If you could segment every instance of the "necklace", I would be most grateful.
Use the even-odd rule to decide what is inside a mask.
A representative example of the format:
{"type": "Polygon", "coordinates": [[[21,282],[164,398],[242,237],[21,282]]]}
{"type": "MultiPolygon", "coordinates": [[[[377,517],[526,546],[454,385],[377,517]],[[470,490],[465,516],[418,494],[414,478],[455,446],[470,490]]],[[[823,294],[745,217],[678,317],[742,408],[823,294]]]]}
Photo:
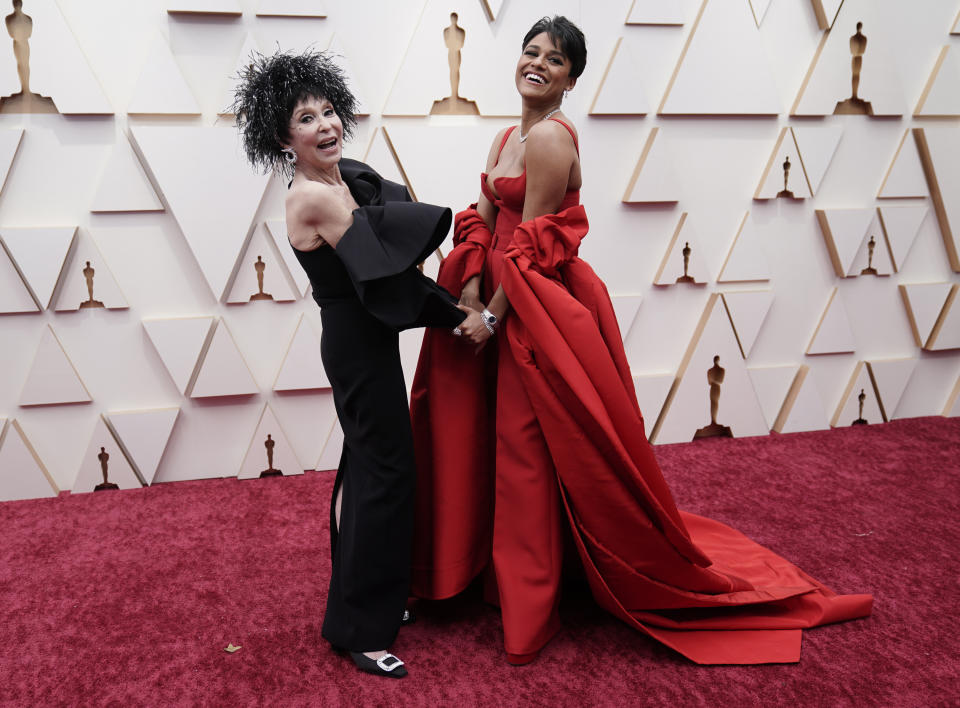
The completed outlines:
{"type": "MultiPolygon", "coordinates": [[[[542,117],[541,121],[549,119],[553,115],[561,110],[559,106],[542,117]]],[[[529,132],[525,135],[520,132],[519,138],[519,142],[524,143],[529,136],[529,132]]]]}

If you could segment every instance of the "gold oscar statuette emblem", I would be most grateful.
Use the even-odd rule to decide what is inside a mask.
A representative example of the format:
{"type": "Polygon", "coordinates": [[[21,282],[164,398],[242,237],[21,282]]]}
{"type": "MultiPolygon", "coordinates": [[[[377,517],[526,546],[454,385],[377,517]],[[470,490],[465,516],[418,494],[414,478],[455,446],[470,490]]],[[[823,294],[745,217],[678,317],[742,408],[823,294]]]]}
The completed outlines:
{"type": "Polygon", "coordinates": [[[858,22],[856,26],[856,33],[850,37],[850,51],[852,55],[851,69],[852,95],[848,98],[836,104],[834,114],[855,115],[874,115],[871,103],[858,96],[860,80],[863,64],[863,58],[867,45],[867,38],[862,32],[863,22],[858,22]]]}
{"type": "Polygon", "coordinates": [[[90,261],[86,261],[86,265],[82,271],[85,279],[88,293],[88,299],[79,305],[79,309],[92,308],[104,308],[103,302],[94,299],[93,294],[93,282],[95,273],[95,269],[91,265],[90,261]]]}
{"type": "Polygon", "coordinates": [[[866,396],[864,389],[863,388],[858,396],[859,409],[858,414],[858,418],[853,421],[851,425],[867,425],[868,421],[863,417],[863,409],[866,396]]]}
{"type": "Polygon", "coordinates": [[[871,275],[878,276],[878,271],[872,266],[872,262],[876,243],[874,237],[871,235],[868,245],[868,263],[867,267],[861,270],[861,275],[871,275]]]}
{"type": "Polygon", "coordinates": [[[711,418],[710,424],[697,430],[694,436],[693,440],[709,437],[733,437],[730,427],[717,423],[717,418],[721,388],[725,375],[725,369],[719,365],[720,356],[716,355],[713,359],[713,366],[707,370],[707,376],[709,387],[709,391],[711,418]]]}
{"type": "Polygon", "coordinates": [[[688,268],[692,249],[690,247],[688,242],[685,242],[685,246],[682,250],[683,264],[683,275],[677,278],[675,282],[678,283],[695,283],[695,279],[691,276],[688,275],[688,268]]]}
{"type": "Polygon", "coordinates": [[[103,482],[95,486],[94,491],[114,490],[119,489],[118,485],[108,481],[108,467],[109,453],[106,452],[104,447],[100,447],[100,452],[97,457],[100,464],[103,477],[103,482]]]}
{"type": "Polygon", "coordinates": [[[0,97],[0,113],[59,113],[52,99],[32,92],[29,87],[30,73],[29,61],[30,57],[29,39],[33,30],[33,19],[22,11],[22,0],[12,0],[13,12],[5,17],[6,29],[13,42],[13,52],[16,63],[18,76],[22,90],[7,97],[0,97]]]}
{"type": "Polygon", "coordinates": [[[789,156],[787,156],[782,166],[784,175],[784,189],[777,193],[777,198],[795,198],[794,193],[790,190],[788,188],[789,173],[791,168],[791,164],[789,156]]]}
{"type": "Polygon", "coordinates": [[[259,476],[262,477],[282,476],[282,471],[273,467],[273,455],[275,444],[275,442],[269,433],[264,443],[268,462],[268,468],[262,471],[259,476]]]}
{"type": "Polygon", "coordinates": [[[448,58],[450,89],[450,96],[433,102],[430,115],[479,115],[479,111],[474,101],[462,98],[459,94],[461,51],[465,42],[465,31],[457,25],[458,17],[457,13],[451,13],[450,25],[443,30],[444,41],[448,50],[448,58]]]}
{"type": "Polygon", "coordinates": [[[273,300],[272,295],[264,292],[264,273],[266,264],[258,254],[257,260],[254,264],[257,276],[258,288],[258,292],[250,296],[250,301],[265,300],[273,300]]]}

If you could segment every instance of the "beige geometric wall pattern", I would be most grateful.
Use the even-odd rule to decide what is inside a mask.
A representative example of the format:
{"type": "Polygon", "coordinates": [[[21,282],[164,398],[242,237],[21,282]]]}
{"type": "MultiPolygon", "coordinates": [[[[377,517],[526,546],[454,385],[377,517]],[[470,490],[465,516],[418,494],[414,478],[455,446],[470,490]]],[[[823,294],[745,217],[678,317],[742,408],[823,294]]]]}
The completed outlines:
{"type": "MultiPolygon", "coordinates": [[[[960,132],[956,124],[957,0],[925,0],[923,11],[899,0],[618,0],[607,2],[372,0],[360,4],[294,0],[30,2],[31,90],[49,98],[60,114],[12,113],[10,100],[0,106],[0,311],[0,416],[8,419],[0,446],[0,499],[13,466],[25,470],[31,497],[74,488],[82,464],[103,475],[96,455],[89,459],[90,431],[103,421],[120,450],[108,461],[149,483],[239,474],[249,448],[266,460],[262,439],[252,448],[253,430],[269,405],[295,458],[306,468],[335,469],[343,438],[319,355],[320,317],[307,280],[285,238],[285,182],[254,173],[244,162],[227,108],[232,79],[253,48],[332,48],[364,106],[349,153],[410,188],[415,198],[461,210],[479,197],[479,177],[495,134],[520,114],[513,78],[523,33],[541,15],[566,14],[585,30],[590,52],[586,69],[563,106],[578,131],[584,181],[581,194],[592,227],[579,252],[607,282],[649,433],[662,421],[655,441],[687,440],[710,420],[707,370],[718,353],[725,371],[718,417],[738,435],[820,429],[855,420],[861,386],[850,380],[860,361],[882,419],[960,414],[960,306],[949,295],[960,282],[960,132]],[[479,115],[429,115],[434,103],[451,95],[449,53],[443,34],[453,11],[464,33],[458,94],[476,105],[479,115]],[[858,92],[881,118],[833,113],[852,90],[851,38],[859,21],[867,41],[858,92]],[[806,185],[804,200],[776,199],[784,158],[776,154],[768,173],[775,195],[753,199],[780,135],[792,138],[790,188],[806,185]],[[127,307],[57,311],[86,296],[85,261],[95,267],[94,298],[105,303],[108,272],[127,307]],[[863,226],[849,231],[830,218],[831,240],[826,239],[817,215],[858,214],[863,226]],[[727,418],[737,396],[750,402],[752,427],[727,418]],[[264,289],[274,300],[257,301],[256,255],[265,262],[264,289]],[[679,284],[686,242],[695,284],[679,284]],[[871,235],[877,277],[864,274],[871,235]],[[710,301],[709,326],[697,329],[710,301]],[[92,244],[104,265],[85,254],[92,244]]],[[[0,98],[21,90],[11,42],[0,43],[0,98]]],[[[403,335],[402,359],[408,377],[416,365],[419,333],[403,335]]]]}
{"type": "Polygon", "coordinates": [[[914,128],[913,131],[924,172],[946,252],[951,266],[954,271],[960,272],[960,208],[955,197],[960,189],[960,130],[954,125],[930,125],[920,128],[914,128]]]}
{"type": "Polygon", "coordinates": [[[658,114],[681,114],[777,115],[781,108],[775,84],[750,5],[744,2],[730,3],[704,0],[658,110],[658,114]]]}
{"type": "Polygon", "coordinates": [[[59,492],[59,488],[20,426],[15,419],[0,418],[0,501],[9,501],[56,496],[59,492]]]}
{"type": "Polygon", "coordinates": [[[877,194],[878,198],[890,199],[915,197],[920,198],[929,196],[929,192],[917,149],[917,145],[908,128],[903,135],[877,194]]]}
{"type": "Polygon", "coordinates": [[[670,0],[632,0],[625,24],[642,25],[684,25],[684,18],[681,4],[670,0]]]}
{"type": "Polygon", "coordinates": [[[855,70],[858,78],[856,97],[866,102],[869,107],[865,109],[871,116],[888,116],[901,115],[908,109],[894,59],[896,39],[891,33],[876,33],[884,27],[863,21],[865,17],[875,16],[886,10],[867,0],[844,0],[832,28],[824,33],[790,112],[794,115],[830,115],[842,111],[838,104],[853,97],[853,85],[855,70]],[[858,58],[852,54],[851,43],[854,36],[865,37],[865,49],[858,58]],[[855,58],[861,59],[859,71],[854,69],[855,58]]]}

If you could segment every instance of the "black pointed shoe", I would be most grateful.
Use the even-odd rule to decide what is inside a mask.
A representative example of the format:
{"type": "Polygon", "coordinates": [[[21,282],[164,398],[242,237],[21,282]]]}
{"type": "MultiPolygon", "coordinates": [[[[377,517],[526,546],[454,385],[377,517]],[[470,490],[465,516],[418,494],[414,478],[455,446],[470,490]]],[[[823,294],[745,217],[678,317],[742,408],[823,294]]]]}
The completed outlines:
{"type": "Polygon", "coordinates": [[[360,652],[350,652],[350,655],[357,668],[365,672],[375,675],[393,678],[402,678],[408,675],[403,662],[395,656],[389,653],[379,659],[372,659],[360,652]]]}

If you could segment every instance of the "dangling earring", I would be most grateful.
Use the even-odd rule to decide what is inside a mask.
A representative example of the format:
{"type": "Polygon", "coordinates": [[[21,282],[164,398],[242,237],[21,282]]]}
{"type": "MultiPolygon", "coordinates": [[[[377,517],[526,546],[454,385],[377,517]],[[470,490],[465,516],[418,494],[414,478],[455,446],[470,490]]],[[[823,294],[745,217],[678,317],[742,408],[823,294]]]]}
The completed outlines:
{"type": "Polygon", "coordinates": [[[290,167],[294,169],[297,162],[297,155],[293,149],[289,147],[282,148],[283,155],[286,162],[290,167]]]}
{"type": "Polygon", "coordinates": [[[566,99],[569,93],[569,89],[563,91],[563,99],[566,99]]]}

